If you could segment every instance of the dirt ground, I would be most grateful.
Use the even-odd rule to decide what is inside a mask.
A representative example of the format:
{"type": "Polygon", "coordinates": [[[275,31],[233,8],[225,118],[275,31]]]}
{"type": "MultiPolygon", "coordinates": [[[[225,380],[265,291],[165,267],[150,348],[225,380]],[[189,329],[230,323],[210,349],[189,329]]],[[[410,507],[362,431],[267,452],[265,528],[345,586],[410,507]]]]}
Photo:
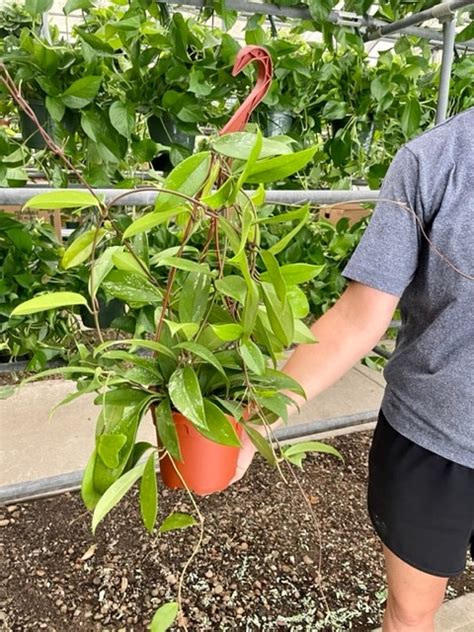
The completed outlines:
{"type": "MultiPolygon", "coordinates": [[[[365,493],[370,432],[334,438],[330,443],[343,452],[344,463],[323,454],[307,458],[304,471],[293,469],[308,499],[307,505],[292,475],[285,468],[287,483],[281,480],[278,473],[257,456],[245,478],[224,492],[196,500],[205,518],[204,542],[186,577],[183,594],[185,614],[189,631],[346,631],[368,632],[379,625],[385,597],[384,574],[380,546],[367,517],[365,493]],[[320,539],[309,505],[316,516],[321,535],[320,539]],[[321,555],[321,576],[318,570],[321,555]]],[[[66,494],[49,499],[0,508],[0,629],[12,632],[46,630],[50,632],[97,631],[145,632],[155,610],[165,601],[176,599],[178,577],[198,538],[198,527],[150,536],[140,522],[136,490],[104,521],[93,538],[90,517],[77,494],[66,494]]],[[[159,505],[160,520],[173,511],[192,512],[192,505],[184,492],[161,489],[159,505]]],[[[450,583],[448,598],[474,590],[474,566],[470,562],[465,573],[450,583]]]]}

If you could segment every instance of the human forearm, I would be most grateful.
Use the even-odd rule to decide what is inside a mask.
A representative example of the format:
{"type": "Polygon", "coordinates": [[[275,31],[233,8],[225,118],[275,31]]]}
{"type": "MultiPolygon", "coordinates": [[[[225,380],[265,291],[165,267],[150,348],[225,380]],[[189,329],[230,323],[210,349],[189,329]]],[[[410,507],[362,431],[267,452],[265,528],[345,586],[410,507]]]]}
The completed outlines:
{"type": "MultiPolygon", "coordinates": [[[[388,326],[398,301],[397,297],[379,291],[357,283],[351,283],[345,293],[331,309],[313,324],[311,329],[318,342],[313,344],[301,345],[293,352],[283,367],[283,371],[300,383],[305,390],[308,400],[318,395],[336,382],[358,361],[367,354],[380,339],[388,326]]],[[[306,400],[300,396],[287,393],[301,406],[306,400]]],[[[292,407],[289,413],[295,412],[296,408],[292,407]]]]}

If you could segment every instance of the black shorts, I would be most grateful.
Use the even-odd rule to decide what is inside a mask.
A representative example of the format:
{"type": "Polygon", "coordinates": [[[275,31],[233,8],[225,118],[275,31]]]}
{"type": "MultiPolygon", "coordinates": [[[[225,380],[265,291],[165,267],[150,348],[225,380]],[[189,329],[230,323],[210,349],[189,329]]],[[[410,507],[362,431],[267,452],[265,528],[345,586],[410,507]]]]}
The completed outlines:
{"type": "Polygon", "coordinates": [[[467,551],[469,547],[474,560],[474,469],[454,463],[421,447],[399,434],[387,421],[382,412],[380,412],[369,455],[368,509],[373,525],[382,542],[397,556],[415,568],[433,575],[446,577],[459,575],[465,569],[467,551]]]}

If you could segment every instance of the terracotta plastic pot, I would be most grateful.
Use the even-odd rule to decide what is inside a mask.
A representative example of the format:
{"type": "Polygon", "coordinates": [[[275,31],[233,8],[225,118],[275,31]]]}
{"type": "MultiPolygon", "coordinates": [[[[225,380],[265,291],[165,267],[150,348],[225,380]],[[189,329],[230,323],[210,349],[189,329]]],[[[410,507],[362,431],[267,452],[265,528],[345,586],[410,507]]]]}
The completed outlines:
{"type": "MultiPolygon", "coordinates": [[[[227,487],[235,474],[240,448],[218,444],[201,435],[185,417],[177,412],[173,416],[175,423],[183,461],[174,461],[176,467],[190,489],[198,495],[204,495],[223,490],[227,487]]],[[[170,457],[167,456],[160,460],[160,471],[163,482],[168,488],[184,488],[170,457]]],[[[234,426],[239,437],[241,436],[242,428],[233,418],[229,417],[230,421],[234,426]]]]}

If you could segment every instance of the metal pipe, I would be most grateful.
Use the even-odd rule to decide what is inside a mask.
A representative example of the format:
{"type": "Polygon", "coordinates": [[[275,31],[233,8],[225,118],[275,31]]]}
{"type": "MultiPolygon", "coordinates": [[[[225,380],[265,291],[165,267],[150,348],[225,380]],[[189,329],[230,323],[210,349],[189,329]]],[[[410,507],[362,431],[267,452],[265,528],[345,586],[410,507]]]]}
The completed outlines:
{"type": "Polygon", "coordinates": [[[445,19],[453,16],[455,11],[466,7],[473,4],[472,0],[449,0],[451,1],[441,3],[433,7],[406,17],[402,19],[384,26],[376,26],[369,29],[366,35],[366,40],[372,40],[379,39],[381,36],[400,31],[408,27],[417,25],[431,19],[445,19]]]}
{"type": "Polygon", "coordinates": [[[377,419],[378,414],[378,410],[371,410],[365,412],[344,416],[309,422],[302,424],[296,424],[277,429],[274,434],[276,439],[281,440],[296,439],[320,433],[354,427],[377,419]]]}
{"type": "Polygon", "coordinates": [[[378,355],[386,359],[390,359],[392,354],[391,352],[378,345],[376,345],[373,349],[374,352],[378,355]]]}
{"type": "MultiPolygon", "coordinates": [[[[293,204],[308,202],[315,204],[332,204],[352,201],[359,202],[363,201],[374,202],[379,198],[379,191],[374,190],[269,190],[266,193],[266,202],[270,203],[293,204]]],[[[153,205],[159,192],[149,191],[142,191],[138,189],[95,189],[96,194],[103,195],[107,204],[120,195],[127,193],[127,197],[122,198],[113,206],[144,206],[153,205]]],[[[39,193],[51,192],[58,190],[47,186],[30,185],[22,188],[0,188],[0,205],[14,205],[23,206],[30,198],[39,193]]],[[[78,187],[70,187],[77,191],[78,187]]]]}
{"type": "MultiPolygon", "coordinates": [[[[79,489],[82,481],[83,471],[76,471],[68,473],[29,481],[0,486],[0,505],[37,499],[44,498],[69,491],[75,491],[79,489]]],[[[297,439],[312,435],[329,431],[350,428],[376,420],[379,411],[374,410],[347,416],[333,418],[302,424],[297,424],[291,427],[281,428],[275,431],[275,437],[279,440],[297,439]]]]}
{"type": "MultiPolygon", "coordinates": [[[[294,19],[307,20],[312,19],[308,9],[300,7],[281,7],[271,3],[258,3],[246,2],[243,0],[227,0],[226,6],[231,9],[244,13],[272,15],[278,17],[289,17],[294,19]]],[[[376,30],[388,26],[386,22],[372,18],[361,17],[355,14],[335,11],[331,11],[328,20],[331,22],[340,26],[347,26],[357,28],[367,28],[376,30]]],[[[436,42],[442,42],[443,40],[441,32],[434,30],[409,27],[403,30],[404,34],[420,37],[436,42]]],[[[209,7],[207,0],[155,0],[159,3],[164,4],[174,4],[198,8],[209,7]]],[[[474,39],[458,45],[465,49],[474,50],[474,39]]]]}
{"type": "MultiPolygon", "coordinates": [[[[24,361],[2,362],[0,364],[0,374],[7,374],[17,372],[22,372],[26,370],[30,360],[24,361]]],[[[49,369],[64,366],[66,366],[66,362],[63,360],[53,360],[46,363],[45,367],[49,369]]]]}
{"type": "Polygon", "coordinates": [[[454,54],[456,31],[456,26],[454,18],[450,17],[444,21],[443,26],[444,39],[440,79],[438,99],[437,109],[435,122],[438,124],[446,120],[448,111],[449,95],[452,68],[454,59],[454,54]]]}

